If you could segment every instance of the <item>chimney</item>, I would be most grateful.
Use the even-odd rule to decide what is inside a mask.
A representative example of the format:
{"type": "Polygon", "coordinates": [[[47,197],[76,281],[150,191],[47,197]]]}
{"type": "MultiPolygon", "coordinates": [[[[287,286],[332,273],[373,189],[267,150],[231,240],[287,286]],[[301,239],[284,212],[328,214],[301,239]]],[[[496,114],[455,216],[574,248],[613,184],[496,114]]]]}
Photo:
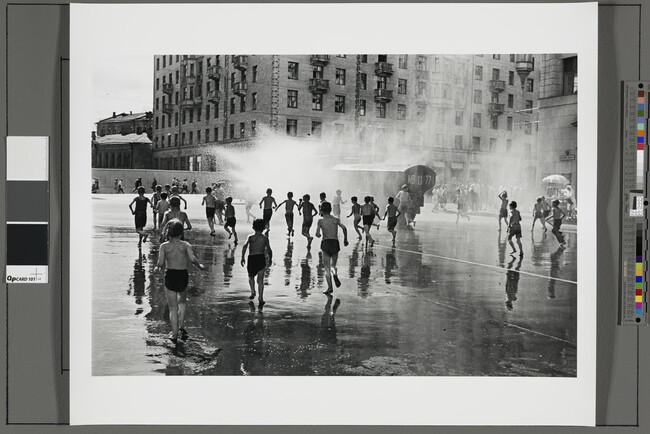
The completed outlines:
{"type": "Polygon", "coordinates": [[[116,112],[113,112],[113,113],[112,117],[115,118],[116,116],[116,112]]]}
{"type": "Polygon", "coordinates": [[[97,132],[93,131],[92,130],[91,135],[92,140],[95,140],[96,138],[96,133],[97,132]]]}

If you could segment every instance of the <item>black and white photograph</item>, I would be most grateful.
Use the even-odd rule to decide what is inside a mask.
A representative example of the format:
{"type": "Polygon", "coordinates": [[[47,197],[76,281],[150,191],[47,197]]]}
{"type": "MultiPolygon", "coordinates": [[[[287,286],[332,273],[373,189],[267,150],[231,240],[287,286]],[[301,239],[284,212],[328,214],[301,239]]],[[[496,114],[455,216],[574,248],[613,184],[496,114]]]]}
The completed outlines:
{"type": "MultiPolygon", "coordinates": [[[[590,52],[592,18],[575,21],[588,7],[521,5],[507,11],[509,25],[492,31],[481,15],[500,6],[400,5],[320,5],[285,5],[239,5],[77,6],[72,14],[75,63],[71,62],[71,129],[75,183],[73,211],[72,263],[80,272],[72,297],[75,422],[100,423],[108,419],[90,408],[144,389],[180,396],[197,393],[196,418],[119,410],[119,423],[235,423],[244,413],[233,405],[253,391],[305,396],[297,417],[272,406],[261,410],[248,423],[378,424],[467,423],[471,420],[512,424],[547,423],[548,405],[590,397],[595,330],[592,326],[595,207],[595,56],[590,52]],[[150,14],[163,29],[174,15],[187,22],[185,33],[157,32],[149,41],[137,24],[150,14]],[[344,29],[329,40],[317,39],[308,22],[317,16],[344,29]],[[521,396],[516,417],[498,414],[496,401],[505,394],[521,396]],[[409,14],[414,24],[389,30],[376,23],[397,13],[409,14]],[[308,407],[318,400],[346,408],[330,419],[308,407]],[[229,39],[244,25],[231,17],[245,18],[251,36],[229,39]],[[204,24],[210,15],[222,24],[217,38],[204,24]],[[559,29],[556,35],[538,33],[544,22],[559,29]],[[399,397],[400,404],[380,401],[382,396],[399,397]],[[270,12],[282,18],[274,25],[265,18],[270,12]],[[473,414],[468,420],[459,404],[467,404],[473,414]],[[423,400],[422,387],[438,393],[423,400]]],[[[591,419],[587,401],[555,411],[551,422],[581,423],[591,419]]]]}

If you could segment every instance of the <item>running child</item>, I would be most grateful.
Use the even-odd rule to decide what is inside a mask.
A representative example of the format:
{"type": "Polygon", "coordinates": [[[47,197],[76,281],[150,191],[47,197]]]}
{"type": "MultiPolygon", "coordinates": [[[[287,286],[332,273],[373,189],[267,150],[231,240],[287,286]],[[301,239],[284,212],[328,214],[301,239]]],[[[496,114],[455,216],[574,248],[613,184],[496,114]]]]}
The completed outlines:
{"type": "Polygon", "coordinates": [[[326,194],[325,192],[321,192],[319,196],[320,201],[318,207],[318,211],[320,216],[322,216],[323,215],[321,209],[322,203],[326,201],[326,194]]]}
{"type": "Polygon", "coordinates": [[[332,213],[336,218],[340,218],[341,212],[341,205],[347,202],[343,200],[341,195],[342,191],[339,189],[340,190],[336,190],[336,194],[333,199],[332,202],[332,213]]]}
{"type": "Polygon", "coordinates": [[[395,246],[396,232],[395,228],[397,224],[398,218],[400,214],[398,207],[394,205],[394,198],[389,196],[388,200],[388,204],[386,207],[383,219],[386,219],[386,216],[388,216],[387,227],[388,231],[392,233],[392,241],[393,247],[395,246]]]}
{"type": "MultiPolygon", "coordinates": [[[[379,207],[375,204],[373,196],[370,196],[370,203],[373,207],[374,212],[373,219],[373,223],[375,218],[380,219],[380,211],[379,207]]],[[[374,224],[374,227],[375,225],[378,231],[380,226],[378,222],[377,224],[374,224]]]]}
{"type": "Polygon", "coordinates": [[[261,209],[263,205],[263,220],[265,224],[266,234],[268,235],[270,228],[270,221],[272,216],[273,210],[277,208],[277,204],[272,194],[272,189],[268,188],[266,191],[267,195],[263,197],[259,204],[261,209]]]}
{"type": "Polygon", "coordinates": [[[340,287],[341,283],[337,275],[337,265],[338,253],[340,250],[340,246],[338,238],[338,227],[342,229],[344,237],[344,246],[348,246],[347,233],[346,227],[341,223],[339,219],[331,215],[332,207],[329,202],[325,201],[321,203],[321,209],[323,216],[317,223],[316,237],[320,238],[322,230],[323,238],[321,245],[321,249],[323,253],[323,261],[325,269],[325,275],[328,287],[324,293],[329,294],[333,293],[332,278],[337,288],[340,287]]]}
{"type": "Polygon", "coordinates": [[[223,218],[223,214],[225,209],[225,203],[226,193],[223,188],[221,183],[216,183],[214,187],[214,191],[213,193],[216,198],[216,215],[218,219],[220,225],[224,224],[223,218]]]}
{"type": "Polygon", "coordinates": [[[501,204],[499,214],[499,229],[497,230],[501,231],[502,230],[501,225],[501,219],[503,219],[504,220],[506,225],[508,225],[508,217],[507,219],[508,213],[507,209],[508,207],[508,198],[507,193],[504,189],[497,197],[501,200],[501,204]]]}
{"type": "Polygon", "coordinates": [[[563,218],[566,216],[559,207],[559,200],[555,199],[552,203],[552,207],[550,215],[545,220],[553,219],[553,227],[552,232],[556,237],[559,243],[560,243],[560,247],[565,247],[566,243],[563,233],[560,230],[563,218]]]}
{"type": "Polygon", "coordinates": [[[238,242],[238,237],[235,228],[236,223],[235,210],[234,206],[232,204],[233,199],[230,196],[225,199],[225,223],[224,228],[229,235],[229,239],[234,235],[234,240],[235,246],[238,242]],[[228,230],[232,227],[232,231],[228,230]]]}
{"type": "Polygon", "coordinates": [[[248,236],[242,250],[241,265],[244,266],[246,262],[245,255],[248,248],[250,245],[247,268],[251,293],[249,299],[253,300],[256,296],[255,281],[257,280],[259,295],[258,299],[260,309],[265,303],[263,298],[264,284],[264,272],[267,266],[265,252],[268,256],[269,264],[272,263],[272,252],[268,238],[262,233],[266,227],[264,220],[260,219],[255,219],[252,225],[255,233],[248,236]]]}
{"type": "Polygon", "coordinates": [[[210,228],[210,235],[215,237],[215,231],[214,227],[215,221],[215,214],[217,203],[217,199],[212,195],[212,191],[211,187],[206,187],[205,191],[207,195],[203,197],[201,205],[205,204],[206,208],[205,207],[207,221],[210,228]]]}
{"type": "Polygon", "coordinates": [[[247,219],[247,223],[249,223],[251,218],[254,220],[257,218],[250,212],[254,203],[254,201],[250,199],[247,194],[247,196],[245,200],[245,208],[247,219]]]}
{"type": "Polygon", "coordinates": [[[508,228],[508,241],[512,249],[511,256],[517,251],[512,241],[513,236],[517,238],[517,242],[519,249],[519,256],[522,257],[524,256],[523,251],[521,240],[522,233],[521,232],[521,227],[520,223],[522,219],[520,213],[517,209],[517,204],[514,200],[508,205],[511,211],[511,215],[510,222],[508,228]]]}
{"type": "Polygon", "coordinates": [[[358,198],[354,195],[351,199],[352,204],[351,211],[347,218],[354,216],[354,221],[353,226],[358,236],[358,239],[361,240],[362,236],[360,230],[363,230],[363,226],[362,228],[359,224],[361,220],[361,206],[358,202],[358,198]]]}
{"type": "Polygon", "coordinates": [[[136,232],[139,234],[139,239],[138,246],[147,241],[148,235],[144,230],[147,222],[147,205],[153,207],[149,198],[145,197],[144,194],[146,190],[144,187],[140,186],[137,190],[138,194],[129,205],[130,210],[134,216],[136,232]],[[135,211],[132,206],[135,202],[135,211]]]}
{"type": "Polygon", "coordinates": [[[298,203],[293,200],[293,193],[288,191],[287,195],[287,199],[277,205],[276,209],[281,207],[285,203],[285,218],[287,225],[287,236],[294,236],[294,214],[293,210],[295,205],[296,207],[298,203]]]}
{"type": "Polygon", "coordinates": [[[185,211],[187,208],[187,201],[179,194],[178,190],[178,186],[174,185],[171,189],[170,199],[175,197],[179,198],[180,201],[183,201],[185,211]]]}
{"type": "Polygon", "coordinates": [[[188,242],[181,240],[183,233],[183,223],[176,219],[171,219],[168,223],[169,240],[161,244],[157,264],[153,271],[155,273],[165,267],[164,287],[169,310],[172,329],[171,340],[177,346],[179,331],[183,340],[187,339],[188,333],[184,326],[186,306],[186,291],[189,281],[189,275],[187,270],[189,262],[201,270],[206,269],[194,255],[191,246],[188,242]]]}
{"type": "Polygon", "coordinates": [[[168,197],[167,193],[163,192],[160,199],[157,203],[155,207],[157,215],[158,224],[158,228],[162,231],[162,223],[166,212],[169,210],[170,206],[169,202],[167,201],[167,197],[168,197]]]}
{"type": "MultiPolygon", "coordinates": [[[[168,224],[171,220],[176,219],[182,223],[187,226],[187,230],[191,230],[192,226],[186,213],[180,210],[180,199],[177,197],[172,197],[169,201],[170,209],[166,212],[163,220],[160,226],[161,234],[160,236],[161,242],[168,240],[167,227],[168,224]]],[[[181,235],[181,240],[184,240],[184,234],[181,235]]]]}
{"type": "Polygon", "coordinates": [[[365,243],[367,248],[369,240],[372,248],[374,244],[374,240],[370,234],[370,229],[373,223],[375,215],[375,209],[371,203],[370,196],[364,196],[364,203],[361,207],[361,213],[362,217],[363,227],[366,237],[365,243]]]}
{"type": "Polygon", "coordinates": [[[538,197],[534,205],[533,210],[533,221],[531,229],[531,233],[534,229],[535,223],[538,219],[541,223],[545,233],[547,230],[545,222],[544,207],[542,197],[538,197]]]}
{"type": "MultiPolygon", "coordinates": [[[[154,188],[154,192],[151,199],[152,203],[153,211],[153,215],[154,231],[157,227],[158,221],[159,221],[157,207],[157,203],[160,201],[162,192],[162,186],[156,184],[151,186],[154,188]]],[[[154,178],[154,183],[156,182],[154,178]]]]}
{"type": "Polygon", "coordinates": [[[310,201],[310,195],[305,193],[298,206],[298,210],[300,214],[302,210],[303,219],[302,230],[302,235],[306,237],[308,241],[307,248],[310,249],[313,238],[310,234],[310,229],[313,223],[313,217],[319,214],[315,207],[310,201]]]}

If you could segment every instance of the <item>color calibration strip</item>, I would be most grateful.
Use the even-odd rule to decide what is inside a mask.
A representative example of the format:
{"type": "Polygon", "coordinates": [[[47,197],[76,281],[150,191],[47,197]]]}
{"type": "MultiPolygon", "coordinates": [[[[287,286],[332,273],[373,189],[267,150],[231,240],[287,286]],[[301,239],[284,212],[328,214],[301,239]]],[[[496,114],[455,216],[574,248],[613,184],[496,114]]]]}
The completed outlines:
{"type": "Polygon", "coordinates": [[[645,91],[639,90],[637,94],[637,135],[637,153],[636,170],[637,188],[642,190],[644,186],[644,161],[645,131],[645,118],[646,112],[645,95],[645,91]]]}
{"type": "Polygon", "coordinates": [[[7,236],[6,251],[7,255],[6,276],[6,283],[48,283],[49,213],[49,137],[9,136],[6,142],[6,206],[7,236]]]}
{"type": "MultiPolygon", "coordinates": [[[[645,143],[646,138],[645,129],[646,108],[645,97],[645,90],[638,90],[637,95],[637,148],[636,155],[637,159],[636,164],[636,178],[637,188],[643,192],[644,187],[645,143]]],[[[643,249],[643,236],[644,226],[643,222],[636,223],[636,251],[635,274],[635,315],[639,318],[643,316],[644,293],[643,289],[643,258],[644,254],[643,249]]],[[[637,202],[633,208],[643,210],[644,196],[636,196],[637,202]]],[[[643,211],[640,216],[643,217],[643,211]]]]}
{"type": "Polygon", "coordinates": [[[635,315],[638,317],[642,317],[644,313],[643,308],[644,297],[643,286],[643,223],[637,223],[636,240],[636,252],[635,275],[635,315]]]}

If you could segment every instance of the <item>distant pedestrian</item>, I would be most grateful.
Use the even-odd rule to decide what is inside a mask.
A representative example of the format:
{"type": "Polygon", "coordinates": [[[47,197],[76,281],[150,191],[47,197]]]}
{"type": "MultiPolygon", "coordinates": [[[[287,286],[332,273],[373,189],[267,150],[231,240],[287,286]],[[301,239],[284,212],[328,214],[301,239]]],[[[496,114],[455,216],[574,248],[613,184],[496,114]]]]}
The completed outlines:
{"type": "Polygon", "coordinates": [[[153,179],[151,187],[152,187],[152,191],[156,192],[156,188],[158,185],[158,183],[155,177],[153,178],[155,179],[153,179]]]}
{"type": "Polygon", "coordinates": [[[135,186],[132,192],[136,192],[141,185],[142,187],[142,178],[137,178],[135,182],[135,186]]]}
{"type": "Polygon", "coordinates": [[[118,178],[115,178],[114,183],[114,193],[117,193],[118,191],[118,178]]]}
{"type": "Polygon", "coordinates": [[[118,183],[117,188],[118,186],[117,193],[120,194],[124,194],[125,192],[123,186],[123,180],[120,178],[118,181],[118,183]]]}
{"type": "Polygon", "coordinates": [[[199,192],[197,188],[197,181],[195,178],[192,182],[191,187],[191,194],[199,194],[199,192]]]}
{"type": "Polygon", "coordinates": [[[185,194],[189,194],[190,192],[188,188],[187,180],[186,177],[183,181],[182,186],[181,193],[185,194]]]}

